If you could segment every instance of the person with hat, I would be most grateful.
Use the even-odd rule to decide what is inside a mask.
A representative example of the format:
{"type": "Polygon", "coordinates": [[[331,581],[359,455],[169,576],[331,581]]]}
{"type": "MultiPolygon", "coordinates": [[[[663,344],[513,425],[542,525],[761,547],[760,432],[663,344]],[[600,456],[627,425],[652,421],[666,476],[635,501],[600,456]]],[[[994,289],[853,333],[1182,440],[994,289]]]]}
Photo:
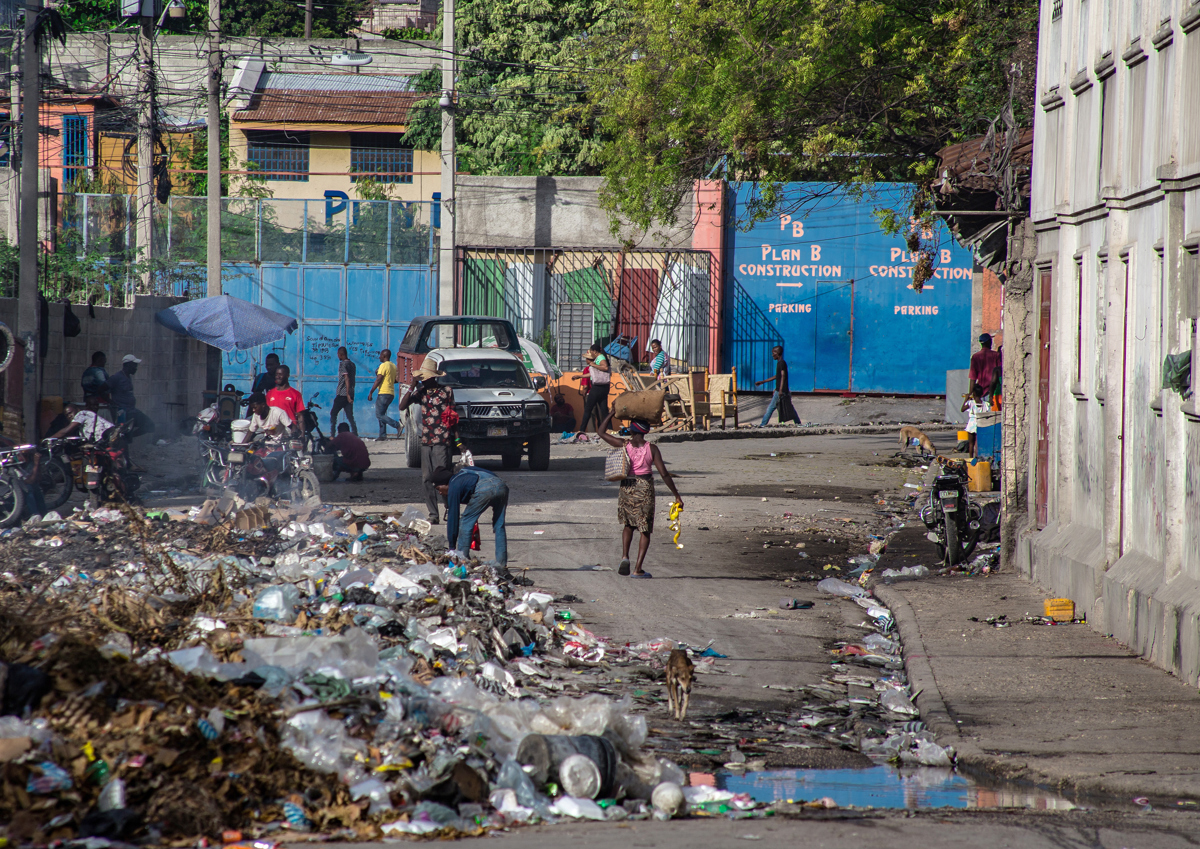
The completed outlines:
{"type": "MultiPolygon", "coordinates": [[[[122,369],[109,376],[107,386],[118,425],[130,423],[126,436],[130,439],[154,432],[155,428],[154,422],[143,412],[137,409],[136,399],[133,387],[132,376],[136,374],[142,360],[131,354],[126,354],[122,359],[122,369]]],[[[142,470],[130,461],[131,468],[135,471],[142,470]]]]}
{"type": "Polygon", "coordinates": [[[372,388],[368,391],[367,400],[372,401],[372,394],[378,393],[375,402],[375,412],[379,425],[379,435],[375,441],[385,441],[387,437],[387,427],[391,424],[396,430],[399,436],[402,432],[402,426],[398,421],[387,415],[387,411],[395,397],[395,388],[397,380],[397,372],[396,365],[391,362],[391,349],[384,349],[379,352],[379,365],[376,372],[377,376],[372,388]]]}
{"type": "Polygon", "coordinates": [[[602,423],[598,433],[603,440],[615,448],[625,451],[630,461],[630,477],[621,480],[617,507],[618,519],[623,525],[623,552],[617,574],[638,578],[652,578],[651,574],[644,571],[643,567],[654,525],[655,507],[655,494],[652,470],[656,468],[682,509],[683,501],[656,445],[646,441],[645,436],[652,426],[644,420],[634,418],[628,427],[632,437],[626,441],[608,432],[612,416],[611,410],[602,423]],[[631,571],[629,553],[635,528],[641,535],[636,563],[631,571]]]}
{"type": "Polygon", "coordinates": [[[992,350],[993,341],[990,334],[984,333],[979,336],[980,349],[971,358],[968,380],[968,386],[977,386],[981,391],[983,401],[990,402],[993,395],[997,393],[996,378],[1000,372],[1002,359],[1000,353],[992,350]]]}
{"type": "Polygon", "coordinates": [[[492,511],[492,526],[495,537],[495,562],[502,567],[507,567],[507,542],[505,519],[510,489],[501,478],[489,470],[476,466],[466,466],[455,474],[447,468],[440,468],[434,471],[431,479],[438,492],[447,499],[446,522],[448,544],[466,557],[469,551],[473,529],[489,506],[492,511]]]}
{"type": "Polygon", "coordinates": [[[438,379],[446,375],[438,369],[438,362],[431,357],[426,357],[421,366],[413,372],[414,382],[400,401],[399,409],[403,411],[415,403],[421,404],[422,413],[421,440],[421,459],[422,475],[430,523],[439,524],[438,491],[434,482],[434,474],[439,469],[452,468],[452,445],[458,442],[455,428],[457,417],[452,389],[439,384],[438,379]]]}

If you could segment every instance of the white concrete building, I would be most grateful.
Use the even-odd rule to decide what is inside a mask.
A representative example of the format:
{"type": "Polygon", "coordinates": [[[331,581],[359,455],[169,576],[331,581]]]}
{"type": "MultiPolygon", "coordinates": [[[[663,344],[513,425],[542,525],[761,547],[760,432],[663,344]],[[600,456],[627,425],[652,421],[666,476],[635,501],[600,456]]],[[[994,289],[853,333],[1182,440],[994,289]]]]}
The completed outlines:
{"type": "MultiPolygon", "coordinates": [[[[1037,242],[1028,345],[1010,362],[1026,364],[1028,451],[1028,526],[1017,548],[1018,565],[1058,595],[1072,598],[1093,627],[1113,635],[1151,661],[1195,683],[1200,676],[1200,411],[1195,397],[1162,388],[1164,357],[1197,348],[1197,317],[1200,313],[1200,1],[1192,0],[1044,0],[1041,10],[1031,212],[1037,242]]],[[[1200,389],[1195,368],[1190,388],[1200,389]]]]}

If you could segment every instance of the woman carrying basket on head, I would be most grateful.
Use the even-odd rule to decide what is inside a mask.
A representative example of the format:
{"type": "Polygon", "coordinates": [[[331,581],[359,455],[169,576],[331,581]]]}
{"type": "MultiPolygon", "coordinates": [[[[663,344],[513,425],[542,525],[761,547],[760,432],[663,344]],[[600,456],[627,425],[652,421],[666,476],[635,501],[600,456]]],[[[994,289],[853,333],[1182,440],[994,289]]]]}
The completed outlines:
{"type": "Polygon", "coordinates": [[[655,509],[655,491],[653,481],[653,471],[655,467],[682,509],[683,501],[677,490],[672,477],[666,468],[658,447],[646,441],[645,436],[651,427],[645,420],[635,419],[630,423],[631,438],[627,441],[608,433],[608,427],[613,414],[609,411],[599,430],[600,437],[613,447],[624,451],[629,460],[630,476],[620,481],[618,504],[618,518],[623,524],[623,553],[617,574],[640,578],[652,578],[651,574],[644,571],[643,566],[653,532],[655,509]],[[635,528],[641,533],[637,559],[631,574],[629,554],[635,528]]]}

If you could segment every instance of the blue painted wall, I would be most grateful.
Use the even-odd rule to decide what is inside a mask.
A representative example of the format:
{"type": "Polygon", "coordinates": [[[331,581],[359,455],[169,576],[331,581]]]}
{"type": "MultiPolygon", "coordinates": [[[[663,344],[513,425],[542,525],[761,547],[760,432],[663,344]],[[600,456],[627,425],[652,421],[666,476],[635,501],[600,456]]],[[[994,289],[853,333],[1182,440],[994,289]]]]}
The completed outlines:
{"type": "MultiPolygon", "coordinates": [[[[859,202],[838,191],[807,204],[801,212],[775,215],[744,232],[728,224],[724,316],[724,368],[737,367],[739,388],[750,389],[753,382],[775,374],[769,351],[772,344],[783,343],[793,392],[834,391],[916,394],[944,394],[946,370],[960,367],[962,352],[970,349],[972,258],[940,222],[934,236],[938,248],[934,276],[919,293],[910,287],[912,260],[902,238],[885,235],[873,215],[877,208],[904,209],[908,186],[884,183],[859,202]]],[[[755,196],[756,184],[731,185],[731,222],[746,218],[746,203],[755,196]]],[[[792,184],[788,189],[796,194],[829,189],[819,184],[792,184]]]]}
{"type": "MultiPolygon", "coordinates": [[[[262,371],[266,354],[274,352],[291,368],[291,384],[301,391],[306,403],[317,392],[321,427],[326,431],[337,382],[337,348],[344,344],[357,369],[354,411],[360,434],[375,435],[378,431],[373,402],[367,402],[366,394],[373,384],[380,348],[396,349],[413,317],[437,311],[433,308],[437,266],[366,265],[295,263],[224,263],[223,292],[298,318],[299,328],[279,342],[247,351],[226,353],[223,357],[223,383],[234,383],[237,388],[248,392],[255,376],[262,371]]],[[[394,403],[389,412],[394,416],[396,408],[394,403]]]]}

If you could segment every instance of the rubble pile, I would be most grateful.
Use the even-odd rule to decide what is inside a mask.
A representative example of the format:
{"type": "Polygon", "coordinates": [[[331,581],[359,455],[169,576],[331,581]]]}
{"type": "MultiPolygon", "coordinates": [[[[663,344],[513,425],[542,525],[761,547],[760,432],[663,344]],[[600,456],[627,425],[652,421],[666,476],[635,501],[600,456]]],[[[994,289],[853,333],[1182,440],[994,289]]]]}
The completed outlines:
{"type": "Polygon", "coordinates": [[[593,676],[620,663],[624,679],[660,678],[663,653],[678,644],[613,647],[584,629],[564,600],[523,587],[502,566],[454,559],[424,535],[430,527],[414,513],[367,518],[310,504],[300,513],[211,526],[166,513],[103,509],[31,522],[7,536],[0,585],[0,668],[3,708],[0,720],[0,820],[14,845],[91,837],[116,841],[279,840],[285,835],[360,840],[407,834],[467,834],[539,820],[657,818],[718,808],[740,815],[764,815],[749,798],[710,788],[689,788],[681,768],[647,749],[647,724],[630,699],[600,695],[593,676]]]}

